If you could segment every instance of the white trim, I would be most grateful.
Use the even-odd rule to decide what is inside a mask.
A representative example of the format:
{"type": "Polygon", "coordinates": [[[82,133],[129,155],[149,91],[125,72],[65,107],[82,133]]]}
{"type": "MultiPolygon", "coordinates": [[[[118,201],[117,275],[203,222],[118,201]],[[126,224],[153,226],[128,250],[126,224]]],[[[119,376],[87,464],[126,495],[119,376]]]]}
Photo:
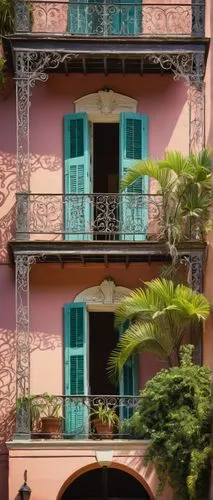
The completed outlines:
{"type": "Polygon", "coordinates": [[[95,93],[89,94],[79,99],[74,102],[75,106],[75,112],[86,112],[88,115],[89,121],[95,123],[118,123],[120,119],[120,113],[123,112],[137,113],[137,101],[131,97],[116,93],[112,90],[102,90],[95,93]]]}

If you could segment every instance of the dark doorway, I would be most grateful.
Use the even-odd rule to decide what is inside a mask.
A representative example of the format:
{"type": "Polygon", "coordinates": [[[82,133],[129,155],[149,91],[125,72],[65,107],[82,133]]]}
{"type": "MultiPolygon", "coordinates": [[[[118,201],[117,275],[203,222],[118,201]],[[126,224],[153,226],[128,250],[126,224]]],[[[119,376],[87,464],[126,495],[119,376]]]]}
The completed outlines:
{"type": "Polygon", "coordinates": [[[94,124],[93,141],[93,183],[94,181],[93,190],[94,193],[117,193],[119,185],[119,124],[115,123],[106,124],[100,123],[94,124]]]}
{"type": "Polygon", "coordinates": [[[90,393],[94,395],[110,394],[114,394],[118,393],[118,388],[110,380],[107,374],[107,364],[110,353],[115,348],[119,335],[118,331],[114,327],[114,313],[101,313],[89,313],[89,379],[90,393]]]}
{"type": "Polygon", "coordinates": [[[88,500],[96,499],[115,500],[119,499],[124,500],[130,499],[133,500],[137,499],[144,500],[150,500],[150,497],[145,489],[139,481],[138,481],[132,476],[124,471],[113,468],[100,468],[85,473],[78,477],[71,485],[70,484],[60,500],[82,499],[84,498],[88,500]]]}

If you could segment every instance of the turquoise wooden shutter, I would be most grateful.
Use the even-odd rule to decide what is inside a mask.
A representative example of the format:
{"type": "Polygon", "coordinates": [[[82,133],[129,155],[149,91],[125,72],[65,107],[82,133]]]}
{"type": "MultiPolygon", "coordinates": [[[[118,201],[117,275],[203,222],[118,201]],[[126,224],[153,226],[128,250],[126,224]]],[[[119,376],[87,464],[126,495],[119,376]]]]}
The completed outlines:
{"type": "Polygon", "coordinates": [[[87,34],[89,33],[88,24],[88,17],[87,6],[88,0],[84,0],[82,3],[82,0],[72,0],[69,2],[68,9],[69,9],[68,16],[68,29],[71,33],[80,35],[81,34],[87,34]]]}
{"type": "MultiPolygon", "coordinates": [[[[125,196],[125,193],[122,193],[120,207],[120,239],[130,241],[141,241],[146,239],[148,222],[148,196],[142,197],[136,195],[148,194],[148,176],[143,176],[129,187],[125,192],[136,196],[125,196]]],[[[121,113],[120,126],[120,180],[126,171],[139,160],[147,158],[148,152],[148,119],[147,115],[128,113],[121,113]]]]}
{"type": "Polygon", "coordinates": [[[122,36],[135,35],[142,33],[142,7],[139,3],[139,0],[110,0],[106,2],[111,5],[114,3],[116,4],[114,8],[108,7],[108,35],[118,35],[122,36]]]}
{"type": "Polygon", "coordinates": [[[65,195],[64,199],[65,203],[64,211],[65,223],[65,239],[70,240],[87,240],[91,238],[90,229],[91,231],[90,202],[89,198],[82,195],[90,192],[89,171],[90,166],[89,129],[88,119],[86,113],[78,113],[64,116],[64,155],[65,195]]]}
{"type": "MultiPolygon", "coordinates": [[[[125,364],[121,373],[119,381],[119,392],[120,396],[138,396],[138,358],[136,355],[129,358],[125,364]]],[[[126,419],[131,417],[133,413],[134,409],[131,407],[121,406],[120,411],[120,419],[126,419]]],[[[130,324],[127,320],[119,329],[119,336],[123,335],[123,334],[130,324]]]]}
{"type": "MultiPolygon", "coordinates": [[[[73,396],[78,395],[88,395],[88,374],[87,365],[88,349],[87,330],[86,303],[72,303],[64,305],[64,347],[65,351],[64,355],[65,369],[65,395],[73,396]]],[[[68,398],[66,399],[65,406],[65,432],[74,436],[79,435],[84,436],[88,431],[88,409],[85,404],[84,405],[80,399],[77,404],[68,398]]]]}

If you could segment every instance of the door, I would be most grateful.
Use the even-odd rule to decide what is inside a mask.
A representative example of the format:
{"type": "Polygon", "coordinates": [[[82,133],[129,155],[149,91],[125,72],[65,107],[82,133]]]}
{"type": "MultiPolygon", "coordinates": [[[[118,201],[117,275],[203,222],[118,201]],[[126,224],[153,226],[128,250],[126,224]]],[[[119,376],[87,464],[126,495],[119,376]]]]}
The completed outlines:
{"type": "Polygon", "coordinates": [[[89,197],[83,196],[87,193],[90,193],[90,166],[89,127],[87,113],[77,113],[64,116],[64,202],[65,240],[87,240],[91,238],[91,224],[90,209],[91,201],[89,197]]]}
{"type": "MultiPolygon", "coordinates": [[[[65,395],[70,396],[83,396],[88,394],[88,349],[87,326],[87,320],[86,303],[71,303],[64,305],[64,355],[65,377],[65,395]]],[[[88,408],[86,401],[82,403],[82,398],[74,398],[73,403],[71,398],[67,398],[65,401],[65,432],[74,436],[85,437],[88,432],[88,421],[89,423],[88,408]]]]}
{"type": "MultiPolygon", "coordinates": [[[[121,373],[119,381],[119,392],[120,396],[138,396],[138,358],[136,355],[130,357],[125,364],[121,373]]],[[[129,403],[128,407],[128,397],[125,402],[127,404],[122,405],[120,409],[120,419],[127,419],[131,417],[135,409],[131,405],[131,397],[129,403]]],[[[129,323],[127,320],[119,329],[119,336],[122,336],[128,327],[129,323]]]]}
{"type": "MultiPolygon", "coordinates": [[[[148,226],[148,180],[147,176],[143,176],[138,180],[128,187],[121,197],[120,212],[120,239],[127,240],[141,241],[146,239],[148,226]]],[[[120,180],[129,168],[139,160],[148,158],[148,118],[146,115],[130,113],[121,113],[120,126],[120,180]]]]}

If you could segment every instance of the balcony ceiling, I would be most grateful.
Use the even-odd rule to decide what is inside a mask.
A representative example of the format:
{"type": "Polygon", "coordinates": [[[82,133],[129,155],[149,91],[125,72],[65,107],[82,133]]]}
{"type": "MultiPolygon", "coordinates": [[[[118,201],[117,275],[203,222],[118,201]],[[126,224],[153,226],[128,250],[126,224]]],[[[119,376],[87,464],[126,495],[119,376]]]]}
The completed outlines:
{"type": "Polygon", "coordinates": [[[5,50],[7,54],[8,64],[8,71],[14,71],[14,55],[16,51],[45,52],[59,53],[64,55],[69,54],[73,57],[58,66],[58,68],[53,71],[66,74],[73,73],[101,73],[107,74],[112,73],[125,74],[164,73],[168,73],[168,70],[163,70],[160,65],[150,61],[149,56],[153,54],[182,54],[186,53],[196,54],[201,53],[207,56],[209,39],[191,39],[182,37],[173,39],[157,38],[146,39],[136,38],[104,38],[91,37],[85,40],[85,37],[72,39],[67,36],[52,35],[49,38],[47,35],[17,34],[10,38],[10,41],[4,41],[5,50]]]}

